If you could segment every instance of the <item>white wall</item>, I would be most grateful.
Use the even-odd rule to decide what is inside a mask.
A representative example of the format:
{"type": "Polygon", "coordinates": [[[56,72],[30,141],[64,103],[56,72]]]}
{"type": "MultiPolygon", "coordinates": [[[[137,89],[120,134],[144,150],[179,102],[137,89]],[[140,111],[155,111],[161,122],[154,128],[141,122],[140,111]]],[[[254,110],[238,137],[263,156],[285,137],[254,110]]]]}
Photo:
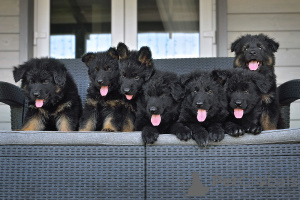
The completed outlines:
{"type": "MultiPolygon", "coordinates": [[[[0,3],[1,4],[0,9],[0,81],[4,81],[14,83],[13,78],[12,71],[12,67],[19,64],[19,12],[20,14],[19,7],[19,0],[1,0],[0,3]]],[[[10,110],[9,106],[0,103],[0,130],[11,130],[10,121],[10,110]]]]}
{"type": "MultiPolygon", "coordinates": [[[[280,45],[279,50],[275,53],[276,59],[275,72],[277,76],[277,81],[278,85],[292,79],[300,79],[300,62],[298,61],[300,56],[300,0],[251,0],[253,1],[245,0],[228,0],[228,56],[234,56],[234,54],[230,52],[230,46],[233,41],[242,35],[247,33],[252,34],[264,33],[275,39],[280,45]]],[[[300,127],[300,101],[297,101],[291,105],[291,127],[300,127]]]]}

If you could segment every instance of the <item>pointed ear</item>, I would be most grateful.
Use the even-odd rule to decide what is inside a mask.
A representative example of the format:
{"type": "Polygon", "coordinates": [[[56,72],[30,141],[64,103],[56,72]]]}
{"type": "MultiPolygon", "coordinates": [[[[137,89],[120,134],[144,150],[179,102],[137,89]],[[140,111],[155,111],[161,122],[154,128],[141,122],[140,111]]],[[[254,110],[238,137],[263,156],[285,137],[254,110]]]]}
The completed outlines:
{"type": "Polygon", "coordinates": [[[174,99],[176,102],[180,102],[184,97],[185,93],[185,91],[179,82],[175,81],[177,82],[171,82],[169,85],[169,86],[171,90],[171,94],[174,99]]]}
{"type": "Polygon", "coordinates": [[[138,52],[138,61],[144,64],[146,64],[146,66],[148,66],[152,65],[152,54],[150,48],[146,46],[143,47],[142,46],[138,52]]]}
{"type": "Polygon", "coordinates": [[[119,58],[118,52],[117,52],[116,48],[111,47],[110,49],[109,47],[108,53],[112,58],[117,59],[119,58]]]}
{"type": "Polygon", "coordinates": [[[119,44],[118,42],[117,48],[117,52],[120,60],[125,59],[128,57],[129,53],[128,47],[123,43],[121,41],[119,44]]]}
{"type": "Polygon", "coordinates": [[[231,52],[238,52],[241,45],[241,41],[243,40],[245,36],[243,36],[234,41],[231,45],[231,52]]]}
{"type": "Polygon", "coordinates": [[[83,61],[88,67],[90,63],[94,58],[95,56],[95,53],[90,52],[88,53],[87,53],[83,55],[81,61],[82,59],[82,63],[83,61]]]}
{"type": "Polygon", "coordinates": [[[21,78],[22,80],[24,76],[26,71],[27,71],[30,66],[26,63],[22,65],[17,66],[19,67],[14,67],[13,74],[15,82],[18,82],[21,78]]]}
{"type": "Polygon", "coordinates": [[[231,73],[227,70],[213,70],[211,73],[211,78],[219,84],[223,86],[226,82],[228,78],[229,78],[231,73]]]}
{"type": "MultiPolygon", "coordinates": [[[[67,70],[63,67],[58,69],[57,69],[53,71],[54,82],[58,85],[60,86],[64,86],[66,82],[66,80],[67,70]]],[[[62,66],[64,66],[63,63],[62,66]]]]}
{"type": "Polygon", "coordinates": [[[265,37],[265,41],[268,43],[268,47],[274,52],[277,52],[277,50],[279,47],[279,43],[276,42],[272,39],[267,36],[263,36],[265,37]]]}

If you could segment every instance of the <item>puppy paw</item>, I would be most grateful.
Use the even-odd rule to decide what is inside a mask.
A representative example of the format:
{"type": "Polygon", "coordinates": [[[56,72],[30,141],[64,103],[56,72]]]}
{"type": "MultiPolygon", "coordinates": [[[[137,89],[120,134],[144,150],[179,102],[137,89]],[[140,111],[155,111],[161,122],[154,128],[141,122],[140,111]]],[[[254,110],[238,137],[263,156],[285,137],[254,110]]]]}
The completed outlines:
{"type": "Polygon", "coordinates": [[[234,137],[238,137],[244,135],[245,133],[245,132],[244,128],[238,125],[232,123],[230,124],[226,124],[225,127],[225,133],[234,137]]]}
{"type": "Polygon", "coordinates": [[[258,125],[254,124],[250,125],[247,129],[246,127],[246,132],[249,133],[256,135],[261,133],[262,131],[262,127],[258,125]]]}
{"type": "Polygon", "coordinates": [[[175,131],[174,129],[173,134],[174,134],[178,137],[177,138],[183,141],[187,141],[187,140],[191,139],[192,135],[191,133],[192,133],[190,129],[189,128],[185,126],[180,126],[182,127],[178,127],[175,131]]]}
{"type": "Polygon", "coordinates": [[[192,135],[193,138],[199,146],[204,147],[206,147],[208,145],[209,141],[209,134],[206,130],[202,130],[196,133],[193,133],[193,137],[192,135]]]}
{"type": "Polygon", "coordinates": [[[100,131],[110,132],[114,132],[116,131],[108,128],[105,128],[100,131]]]}
{"type": "Polygon", "coordinates": [[[156,141],[157,141],[159,134],[157,130],[155,128],[151,127],[144,127],[143,131],[142,132],[142,138],[144,143],[147,144],[152,144],[156,141]]]}
{"type": "Polygon", "coordinates": [[[208,128],[209,136],[210,140],[216,142],[218,142],[224,139],[225,135],[223,128],[219,127],[210,127],[208,128]]]}

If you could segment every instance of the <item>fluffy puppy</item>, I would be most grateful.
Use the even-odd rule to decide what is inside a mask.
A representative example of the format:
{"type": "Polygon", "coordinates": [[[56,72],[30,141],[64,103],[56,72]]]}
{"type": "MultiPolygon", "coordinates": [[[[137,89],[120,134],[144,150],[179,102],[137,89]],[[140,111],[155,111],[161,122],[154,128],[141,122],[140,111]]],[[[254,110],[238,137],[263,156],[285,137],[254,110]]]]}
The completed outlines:
{"type": "Polygon", "coordinates": [[[136,122],[135,124],[136,130],[142,131],[142,137],[145,144],[151,144],[155,142],[160,134],[165,133],[172,133],[173,127],[177,120],[179,115],[180,103],[184,95],[184,93],[178,78],[176,74],[169,72],[156,71],[156,73],[152,76],[150,80],[146,82],[143,86],[143,97],[138,99],[137,106],[136,122]]]}
{"type": "Polygon", "coordinates": [[[88,53],[82,56],[82,60],[88,68],[88,72],[90,79],[90,84],[87,90],[87,97],[84,109],[83,114],[80,120],[80,131],[107,131],[111,132],[116,131],[129,132],[134,130],[134,116],[132,107],[124,101],[120,89],[119,79],[120,75],[118,64],[118,51],[114,48],[110,48],[109,50],[104,52],[88,53]]]}
{"type": "Polygon", "coordinates": [[[17,82],[22,79],[21,87],[23,91],[28,104],[28,108],[25,114],[25,118],[23,126],[21,130],[24,131],[39,131],[48,130],[52,131],[56,130],[61,131],[73,131],[78,129],[78,122],[82,110],[80,96],[79,98],[77,86],[63,64],[57,60],[50,58],[42,58],[40,59],[32,59],[17,67],[14,67],[13,73],[15,81],[17,82]]]}

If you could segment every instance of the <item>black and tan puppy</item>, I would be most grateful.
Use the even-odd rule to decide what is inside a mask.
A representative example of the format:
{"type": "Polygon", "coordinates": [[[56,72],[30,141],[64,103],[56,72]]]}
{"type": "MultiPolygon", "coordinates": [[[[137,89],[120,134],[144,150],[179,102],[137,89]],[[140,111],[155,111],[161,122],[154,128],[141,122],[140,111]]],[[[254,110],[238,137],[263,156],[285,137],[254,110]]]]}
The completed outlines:
{"type": "Polygon", "coordinates": [[[26,131],[39,131],[48,130],[69,131],[73,131],[78,129],[79,118],[82,110],[80,96],[79,98],[77,87],[75,83],[63,64],[57,60],[49,58],[43,58],[41,59],[32,59],[17,67],[14,67],[13,73],[15,81],[17,82],[22,79],[21,89],[22,88],[26,99],[28,103],[28,109],[25,115],[25,120],[21,130],[26,131]]]}
{"type": "Polygon", "coordinates": [[[261,74],[257,72],[250,72],[249,70],[241,69],[235,69],[227,80],[225,86],[227,91],[228,103],[228,110],[230,114],[225,125],[225,130],[229,135],[234,136],[242,136],[245,132],[253,134],[259,134],[262,130],[262,125],[260,120],[263,111],[262,106],[262,95],[264,95],[270,87],[271,83],[265,82],[265,77],[261,74]]]}
{"type": "Polygon", "coordinates": [[[221,141],[224,137],[224,130],[222,126],[228,115],[226,93],[222,84],[217,77],[218,73],[201,71],[195,71],[181,76],[181,82],[184,86],[185,90],[185,97],[182,103],[180,114],[177,127],[174,131],[178,138],[185,141],[191,137],[201,146],[206,146],[209,142],[209,140],[216,141],[221,141]]]}
{"type": "Polygon", "coordinates": [[[119,56],[119,65],[121,77],[120,82],[121,93],[125,96],[127,100],[131,101],[133,105],[142,93],[142,87],[145,82],[148,81],[155,71],[152,59],[152,53],[148,47],[141,47],[139,51],[129,51],[127,46],[123,43],[119,43],[117,49],[119,56]]]}
{"type": "Polygon", "coordinates": [[[265,77],[265,81],[271,86],[267,90],[267,91],[262,97],[262,109],[263,109],[260,121],[263,130],[271,130],[276,129],[279,117],[279,103],[276,90],[276,76],[274,72],[275,58],[274,53],[278,50],[279,44],[272,39],[267,36],[263,34],[255,35],[249,35],[249,34],[241,37],[232,43],[231,47],[231,51],[235,52],[235,56],[234,67],[238,68],[242,68],[261,73],[265,77]]]}
{"type": "Polygon", "coordinates": [[[184,97],[184,93],[178,78],[176,74],[169,72],[156,71],[156,73],[152,76],[150,80],[146,82],[143,86],[143,97],[138,99],[137,104],[137,108],[136,121],[135,126],[137,131],[142,131],[142,137],[143,141],[147,144],[151,144],[155,142],[160,134],[165,133],[172,133],[173,127],[175,125],[179,115],[180,105],[181,101],[184,97]]]}
{"type": "Polygon", "coordinates": [[[119,81],[120,75],[118,63],[118,54],[116,48],[110,48],[109,50],[104,52],[90,53],[83,55],[82,60],[87,66],[90,79],[90,83],[84,108],[83,114],[80,120],[80,131],[107,131],[111,132],[116,131],[128,132],[134,130],[134,111],[130,105],[123,101],[123,97],[120,91],[120,86],[119,81]]]}

